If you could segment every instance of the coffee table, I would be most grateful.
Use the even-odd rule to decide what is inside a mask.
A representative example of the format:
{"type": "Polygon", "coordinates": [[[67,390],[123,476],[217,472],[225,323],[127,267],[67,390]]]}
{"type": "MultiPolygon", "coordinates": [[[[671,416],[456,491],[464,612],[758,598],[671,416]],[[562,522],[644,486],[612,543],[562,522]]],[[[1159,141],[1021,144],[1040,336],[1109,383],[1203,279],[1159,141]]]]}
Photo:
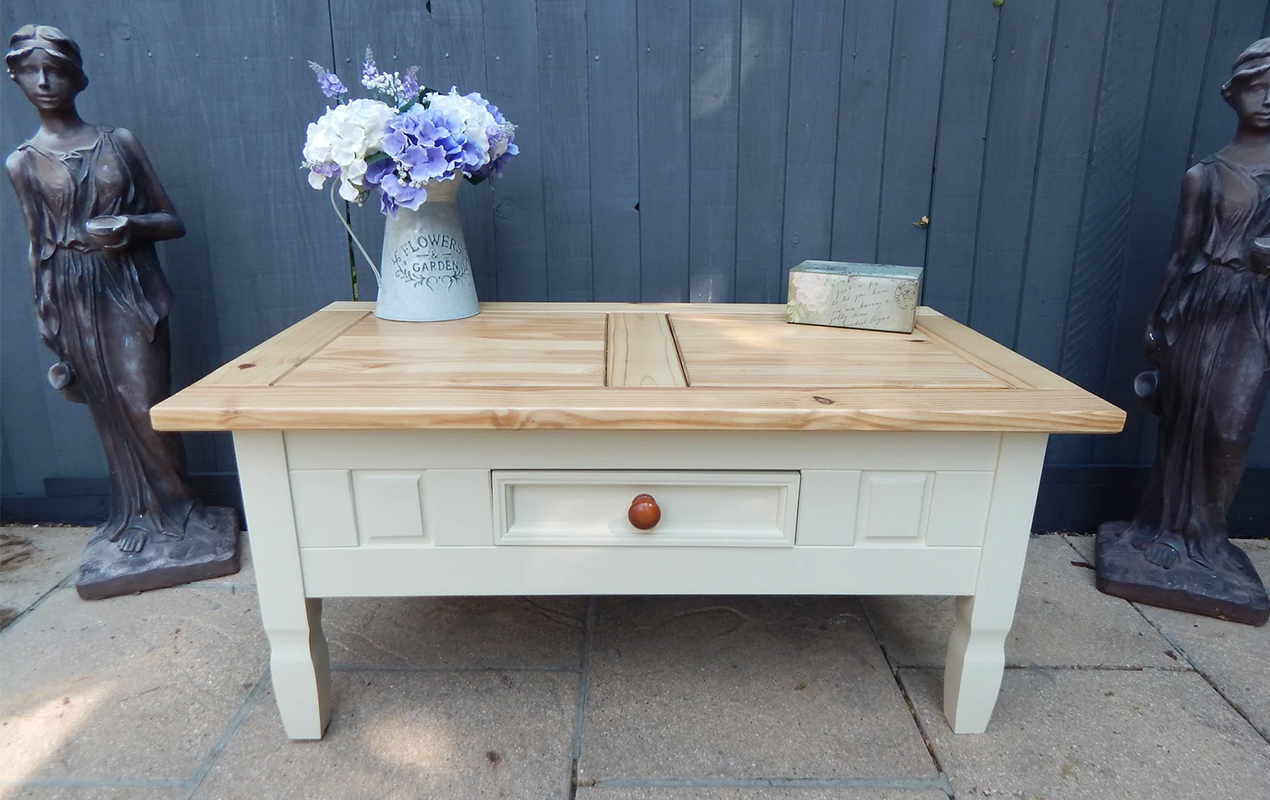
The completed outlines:
{"type": "Polygon", "coordinates": [[[321,598],[334,596],[648,594],[898,594],[955,596],[957,613],[947,652],[943,708],[955,732],[983,732],[998,695],[1048,433],[1114,433],[1123,427],[1124,412],[947,317],[923,307],[912,335],[786,324],[782,305],[486,303],[477,317],[442,323],[394,323],[374,318],[370,303],[334,303],[153,408],[152,420],[161,431],[232,430],[277,700],[289,738],[320,739],[330,717],[329,658],[321,626],[321,598]]]}

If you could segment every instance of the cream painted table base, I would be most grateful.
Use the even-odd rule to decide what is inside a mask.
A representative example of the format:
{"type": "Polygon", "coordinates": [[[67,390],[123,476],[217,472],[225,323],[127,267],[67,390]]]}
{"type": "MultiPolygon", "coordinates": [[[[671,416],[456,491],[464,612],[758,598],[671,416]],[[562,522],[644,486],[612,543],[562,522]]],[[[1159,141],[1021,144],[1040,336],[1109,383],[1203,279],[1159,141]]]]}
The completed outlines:
{"type": "Polygon", "coordinates": [[[476,319],[440,324],[386,323],[369,316],[366,305],[336,303],[155,408],[156,428],[233,431],[277,700],[288,737],[321,738],[331,712],[327,645],[321,629],[321,598],[339,596],[678,594],[951,595],[958,600],[945,671],[945,714],[956,732],[984,731],[1004,673],[1004,640],[1012,623],[1048,431],[1118,431],[1123,413],[927,308],[912,336],[785,325],[782,307],[488,304],[476,319]],[[652,529],[640,532],[627,519],[628,505],[641,492],[655,496],[663,516],[652,529]]]}

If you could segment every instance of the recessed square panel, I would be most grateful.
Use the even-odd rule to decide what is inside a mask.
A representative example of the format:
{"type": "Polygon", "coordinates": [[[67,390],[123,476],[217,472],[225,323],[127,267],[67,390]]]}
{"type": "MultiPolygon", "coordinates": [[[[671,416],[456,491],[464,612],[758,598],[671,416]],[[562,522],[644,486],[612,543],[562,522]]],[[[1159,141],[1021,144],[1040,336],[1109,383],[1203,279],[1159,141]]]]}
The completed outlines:
{"type": "Polygon", "coordinates": [[[774,310],[768,314],[669,314],[690,387],[921,388],[1007,388],[1005,383],[962,357],[941,341],[925,334],[919,326],[911,335],[785,323],[782,311],[774,310]]]}
{"type": "Polygon", "coordinates": [[[439,322],[395,322],[367,316],[275,383],[280,386],[324,386],[357,384],[366,387],[407,386],[432,387],[484,386],[543,386],[604,387],[606,364],[605,353],[606,315],[602,313],[571,312],[565,313],[517,311],[493,309],[467,319],[439,322]]]}
{"type": "Polygon", "coordinates": [[[880,540],[894,542],[921,543],[927,521],[932,473],[924,472],[864,472],[861,479],[857,521],[858,541],[868,542],[880,540]]]}

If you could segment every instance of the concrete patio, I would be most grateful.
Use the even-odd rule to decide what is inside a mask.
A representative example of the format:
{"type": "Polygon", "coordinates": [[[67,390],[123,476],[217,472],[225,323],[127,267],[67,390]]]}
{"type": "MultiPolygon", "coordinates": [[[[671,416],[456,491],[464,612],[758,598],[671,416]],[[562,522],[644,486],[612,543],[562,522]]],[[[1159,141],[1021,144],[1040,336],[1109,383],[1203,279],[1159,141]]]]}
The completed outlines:
{"type": "MultiPolygon", "coordinates": [[[[1270,798],[1270,631],[1131,604],[1094,590],[1090,537],[1033,536],[999,701],[987,734],[954,737],[941,713],[941,667],[953,606],[946,598],[626,597],[574,598],[328,599],[324,616],[334,669],[335,714],[322,742],[288,742],[274,706],[251,566],[231,578],[98,602],[80,601],[72,583],[85,528],[5,528],[0,554],[0,798],[182,800],[285,798],[578,798],[582,800],[850,800],[976,798],[1214,798],[1270,798]]],[[[1241,542],[1263,576],[1270,576],[1270,542],[1241,542]]]]}

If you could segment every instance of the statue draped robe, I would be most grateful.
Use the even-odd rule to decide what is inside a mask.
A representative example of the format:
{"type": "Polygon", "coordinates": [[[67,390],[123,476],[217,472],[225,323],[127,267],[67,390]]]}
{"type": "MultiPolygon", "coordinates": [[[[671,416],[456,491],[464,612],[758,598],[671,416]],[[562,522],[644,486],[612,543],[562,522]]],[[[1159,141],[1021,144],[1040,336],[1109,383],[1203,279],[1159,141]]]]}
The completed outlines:
{"type": "Polygon", "coordinates": [[[114,540],[127,532],[141,543],[154,534],[180,538],[192,514],[208,514],[184,480],[184,456],[178,436],[154,431],[149,420],[149,408],[170,394],[170,343],[167,320],[174,296],[162,271],[152,241],[138,238],[118,253],[97,249],[83,226],[95,216],[145,214],[156,210],[142,188],[143,167],[108,127],[99,127],[95,144],[70,152],[52,152],[30,142],[21,145],[19,167],[14,183],[30,230],[37,313],[42,339],[60,360],[50,371],[50,380],[71,399],[88,406],[104,448],[111,484],[109,517],[96,534],[114,540]]]}
{"type": "Polygon", "coordinates": [[[1254,239],[1270,235],[1270,168],[1251,169],[1215,155],[1200,163],[1202,179],[1199,204],[1202,221],[1191,251],[1181,253],[1180,270],[1162,294],[1158,313],[1159,339],[1150,358],[1159,375],[1154,409],[1161,417],[1157,458],[1148,487],[1133,524],[1135,546],[1143,547],[1174,534],[1186,542],[1185,557],[1212,567],[1227,539],[1227,516],[1243,474],[1245,458],[1270,384],[1270,275],[1251,257],[1254,239]]]}

